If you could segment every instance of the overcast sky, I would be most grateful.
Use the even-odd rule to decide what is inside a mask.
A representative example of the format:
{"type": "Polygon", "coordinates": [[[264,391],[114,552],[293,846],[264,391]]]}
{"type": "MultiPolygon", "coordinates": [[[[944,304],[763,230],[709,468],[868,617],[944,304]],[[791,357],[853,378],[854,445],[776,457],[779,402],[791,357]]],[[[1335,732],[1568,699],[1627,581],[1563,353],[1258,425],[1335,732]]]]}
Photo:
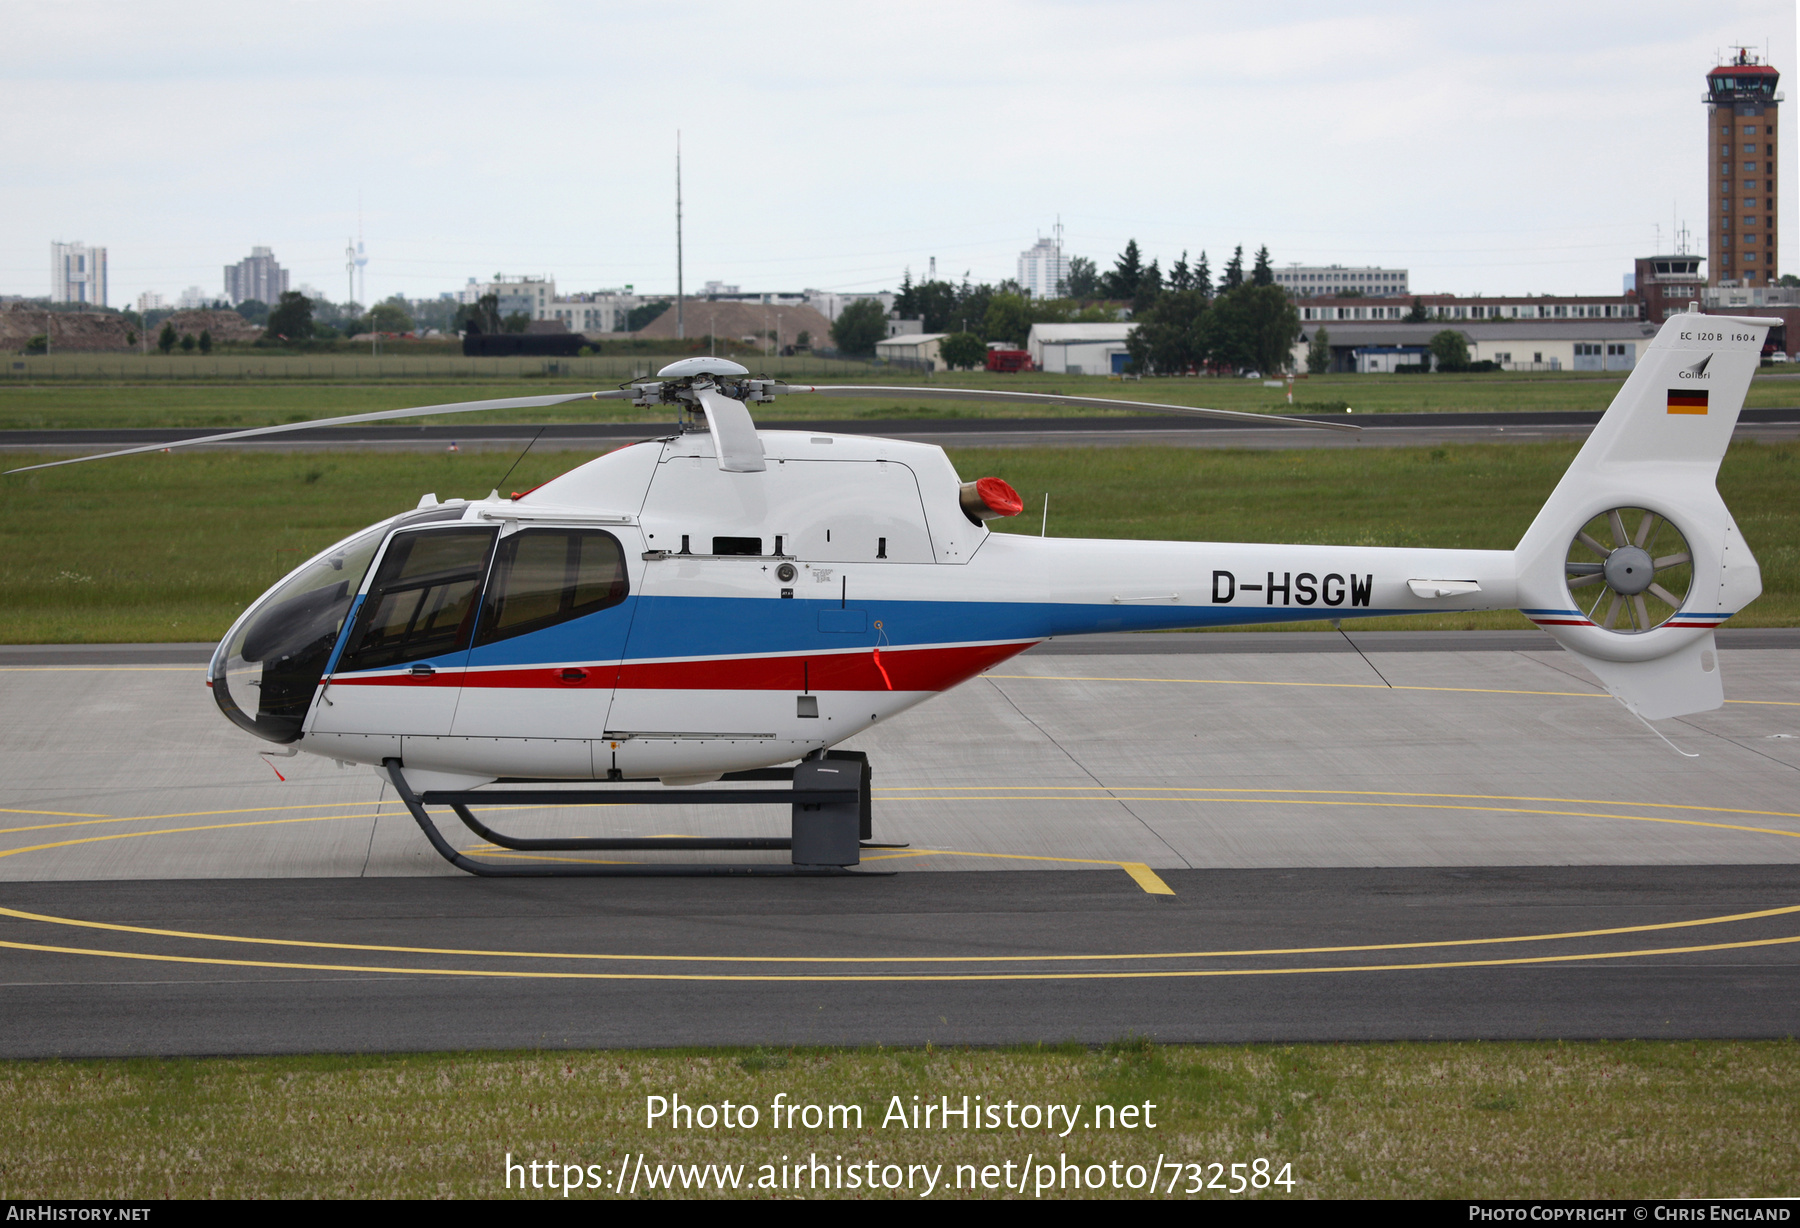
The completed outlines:
{"type": "MultiPolygon", "coordinates": [[[[5,0],[0,83],[0,293],[47,295],[52,239],[108,246],[112,306],[129,305],[141,290],[222,292],[222,267],[267,244],[299,283],[345,298],[345,241],[362,229],[369,298],[430,296],[496,273],[553,275],[564,293],[634,284],[639,291],[674,291],[674,148],[682,132],[687,288],[715,279],[748,289],[892,289],[906,270],[990,282],[1015,275],[1017,255],[1062,218],[1066,251],[1108,265],[1130,237],[1164,263],[1206,249],[1216,273],[1234,246],[1268,246],[1276,261],[1407,267],[1419,292],[1617,294],[1633,256],[1670,246],[1677,219],[1705,252],[1705,72],[1737,41],[1759,46],[1794,96],[1795,0],[1281,4],[1124,2],[704,3],[39,3],[5,0]]],[[[1784,238],[1797,241],[1793,117],[1780,128],[1784,238]]]]}

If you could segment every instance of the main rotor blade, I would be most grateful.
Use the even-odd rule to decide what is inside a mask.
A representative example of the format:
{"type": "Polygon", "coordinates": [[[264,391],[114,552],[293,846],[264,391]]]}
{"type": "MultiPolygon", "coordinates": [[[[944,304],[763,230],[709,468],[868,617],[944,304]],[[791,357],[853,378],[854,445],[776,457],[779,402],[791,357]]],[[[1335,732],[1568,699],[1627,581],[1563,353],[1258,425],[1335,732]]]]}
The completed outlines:
{"type": "Polygon", "coordinates": [[[94,460],[167,450],[178,447],[225,442],[279,433],[342,425],[416,417],[506,409],[546,407],[586,399],[600,400],[628,398],[636,394],[629,390],[608,390],[558,395],[506,398],[417,407],[282,424],[141,446],[105,453],[71,458],[5,471],[10,474],[94,460]]]}
{"type": "Polygon", "coordinates": [[[703,408],[714,443],[719,469],[728,472],[761,472],[767,469],[761,442],[751,416],[743,402],[725,396],[709,385],[701,385],[694,390],[703,408]]]}
{"type": "Polygon", "coordinates": [[[858,385],[836,386],[785,385],[773,390],[779,392],[808,392],[834,396],[862,396],[889,395],[946,400],[976,400],[1082,406],[1156,413],[1193,415],[1270,425],[1310,427],[1359,433],[1363,428],[1352,424],[1321,420],[1308,420],[1248,412],[1056,394],[965,389],[858,385]]]}

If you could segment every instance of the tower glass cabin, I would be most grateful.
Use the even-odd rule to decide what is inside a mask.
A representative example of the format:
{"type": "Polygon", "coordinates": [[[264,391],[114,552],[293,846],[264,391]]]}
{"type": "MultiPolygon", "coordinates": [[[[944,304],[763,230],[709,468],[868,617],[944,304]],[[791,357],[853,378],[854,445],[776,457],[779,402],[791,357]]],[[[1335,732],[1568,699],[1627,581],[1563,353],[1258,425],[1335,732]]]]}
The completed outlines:
{"type": "Polygon", "coordinates": [[[1707,76],[1709,176],[1709,284],[1764,286],[1776,283],[1778,242],[1777,113],[1782,96],[1776,92],[1780,73],[1743,49],[1728,63],[1711,70],[1707,76]]]}

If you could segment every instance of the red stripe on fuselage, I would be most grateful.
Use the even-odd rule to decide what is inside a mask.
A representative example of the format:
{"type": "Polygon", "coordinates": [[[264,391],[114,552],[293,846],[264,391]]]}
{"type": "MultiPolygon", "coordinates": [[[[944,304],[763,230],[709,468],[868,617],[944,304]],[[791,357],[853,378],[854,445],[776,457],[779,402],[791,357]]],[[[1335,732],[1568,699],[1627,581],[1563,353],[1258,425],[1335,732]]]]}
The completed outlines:
{"type": "Polygon", "coordinates": [[[682,690],[873,691],[943,691],[1030,647],[1034,640],[1020,643],[886,650],[878,663],[871,652],[680,661],[636,662],[585,668],[585,677],[570,682],[563,677],[568,665],[468,671],[442,670],[428,677],[405,674],[334,677],[330,685],[441,686],[524,689],[572,689],[682,690]]]}

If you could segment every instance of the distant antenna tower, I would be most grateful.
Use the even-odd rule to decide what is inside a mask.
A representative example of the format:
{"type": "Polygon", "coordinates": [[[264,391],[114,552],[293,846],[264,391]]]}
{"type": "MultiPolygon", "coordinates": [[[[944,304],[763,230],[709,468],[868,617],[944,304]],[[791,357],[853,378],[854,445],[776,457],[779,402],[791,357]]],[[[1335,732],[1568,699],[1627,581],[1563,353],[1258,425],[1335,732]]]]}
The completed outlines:
{"type": "Polygon", "coordinates": [[[683,263],[680,130],[677,134],[676,163],[676,211],[678,268],[677,269],[677,327],[678,339],[685,339],[683,263]]]}
{"type": "Polygon", "coordinates": [[[347,243],[345,251],[347,284],[346,295],[346,301],[351,302],[356,300],[355,285],[356,261],[357,250],[354,240],[347,238],[347,243]]]}
{"type": "Polygon", "coordinates": [[[355,300],[367,310],[368,305],[366,295],[366,274],[365,269],[368,262],[363,243],[362,211],[359,203],[359,217],[358,236],[355,248],[354,263],[357,275],[358,293],[355,300]]]}
{"type": "Polygon", "coordinates": [[[1063,226],[1058,213],[1054,231],[1054,260],[1052,277],[1053,283],[1052,289],[1053,297],[1061,297],[1065,292],[1066,270],[1063,260],[1063,226]]]}

